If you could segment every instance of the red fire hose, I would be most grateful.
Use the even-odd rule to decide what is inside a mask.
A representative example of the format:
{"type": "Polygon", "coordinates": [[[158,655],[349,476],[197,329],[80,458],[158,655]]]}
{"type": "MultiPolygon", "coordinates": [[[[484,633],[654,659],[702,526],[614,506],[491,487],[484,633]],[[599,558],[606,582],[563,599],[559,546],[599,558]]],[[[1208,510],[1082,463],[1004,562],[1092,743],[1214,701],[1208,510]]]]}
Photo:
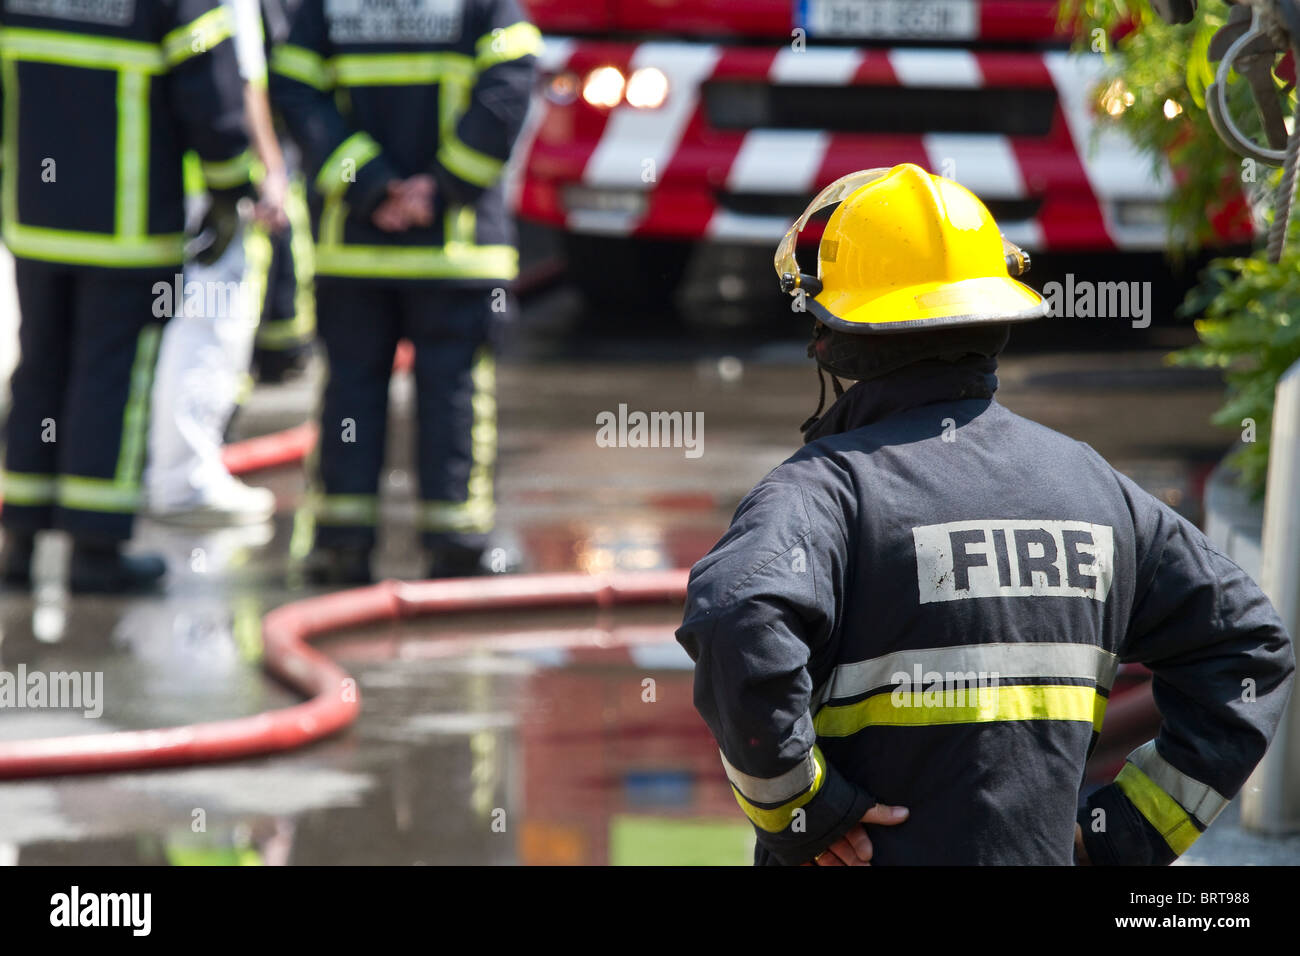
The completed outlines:
{"type": "Polygon", "coordinates": [[[263,620],[264,666],[271,675],[310,698],[304,703],[247,717],[176,727],[0,742],[0,779],[136,769],[219,761],[293,749],[333,734],[354,722],[361,708],[355,679],[306,642],[325,633],[364,624],[436,614],[508,609],[594,606],[603,607],[684,600],[688,571],[674,571],[602,575],[560,574],[448,580],[413,583],[390,581],[373,586],[297,601],[270,612],[263,620]]]}
{"type": "Polygon", "coordinates": [[[222,450],[222,460],[231,474],[238,475],[269,468],[292,464],[303,460],[314,447],[317,436],[317,427],[315,423],[310,422],[282,431],[225,445],[222,450]]]}

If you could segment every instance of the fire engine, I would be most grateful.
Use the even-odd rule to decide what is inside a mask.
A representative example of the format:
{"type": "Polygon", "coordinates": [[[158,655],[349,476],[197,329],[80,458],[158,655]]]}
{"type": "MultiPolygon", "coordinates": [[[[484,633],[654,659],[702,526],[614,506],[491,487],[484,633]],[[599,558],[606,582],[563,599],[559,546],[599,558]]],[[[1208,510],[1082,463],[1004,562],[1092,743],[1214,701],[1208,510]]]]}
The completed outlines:
{"type": "MultiPolygon", "coordinates": [[[[562,230],[573,277],[593,301],[662,302],[671,296],[692,250],[702,244],[746,244],[769,253],[812,194],[841,175],[863,168],[911,162],[961,182],[984,199],[1009,239],[1033,252],[1095,252],[1162,249],[1166,238],[1161,202],[1167,188],[1122,134],[1095,122],[1103,55],[1071,52],[1052,0],[548,0],[526,0],[530,14],[546,36],[541,87],[516,158],[514,200],[520,218],[562,230]]],[[[814,222],[803,238],[815,241],[821,232],[814,222]]],[[[1110,99],[1111,110],[1125,108],[1122,94],[1110,99]]]]}

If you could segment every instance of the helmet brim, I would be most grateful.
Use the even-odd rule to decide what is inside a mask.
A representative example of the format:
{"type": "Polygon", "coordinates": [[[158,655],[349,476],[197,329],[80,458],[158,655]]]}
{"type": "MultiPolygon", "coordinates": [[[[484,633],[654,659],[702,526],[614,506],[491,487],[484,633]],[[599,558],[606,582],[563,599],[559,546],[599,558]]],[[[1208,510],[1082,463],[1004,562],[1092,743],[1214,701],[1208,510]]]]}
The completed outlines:
{"type": "Polygon", "coordinates": [[[857,334],[880,334],[985,324],[1015,323],[1040,319],[1049,315],[1049,308],[1043,297],[1029,287],[1009,277],[992,276],[969,279],[953,283],[934,283],[932,289],[919,291],[914,287],[905,288],[864,302],[853,302],[853,295],[827,291],[808,301],[808,308],[818,320],[838,331],[857,334]]]}

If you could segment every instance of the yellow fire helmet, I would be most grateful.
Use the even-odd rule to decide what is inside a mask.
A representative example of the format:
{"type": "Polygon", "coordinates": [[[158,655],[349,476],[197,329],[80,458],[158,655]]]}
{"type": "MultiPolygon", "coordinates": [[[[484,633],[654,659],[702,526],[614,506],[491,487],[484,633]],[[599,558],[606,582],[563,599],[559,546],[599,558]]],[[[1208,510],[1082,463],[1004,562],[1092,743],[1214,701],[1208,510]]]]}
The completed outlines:
{"type": "Polygon", "coordinates": [[[1048,307],[1041,295],[1013,278],[1028,272],[1029,256],[1002,236],[989,211],[977,197],[956,182],[930,174],[912,163],[866,170],[842,177],[821,191],[781,240],[774,262],[783,292],[807,296],[807,309],[824,324],[842,332],[872,334],[1027,321],[1048,315],[1048,307]],[[814,213],[836,203],[819,246],[817,276],[801,272],[794,254],[799,235],[814,213]]]}

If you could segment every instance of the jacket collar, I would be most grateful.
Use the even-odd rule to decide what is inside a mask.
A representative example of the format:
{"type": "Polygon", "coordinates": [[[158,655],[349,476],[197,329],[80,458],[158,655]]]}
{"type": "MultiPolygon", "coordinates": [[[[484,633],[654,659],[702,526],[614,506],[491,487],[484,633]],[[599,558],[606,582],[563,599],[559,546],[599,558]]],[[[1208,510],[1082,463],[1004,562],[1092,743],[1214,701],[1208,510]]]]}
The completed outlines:
{"type": "Polygon", "coordinates": [[[904,366],[878,378],[858,382],[850,388],[818,419],[803,433],[806,442],[866,426],[903,410],[937,402],[991,398],[998,387],[996,374],[997,362],[993,357],[969,356],[955,362],[931,359],[904,366]]]}

